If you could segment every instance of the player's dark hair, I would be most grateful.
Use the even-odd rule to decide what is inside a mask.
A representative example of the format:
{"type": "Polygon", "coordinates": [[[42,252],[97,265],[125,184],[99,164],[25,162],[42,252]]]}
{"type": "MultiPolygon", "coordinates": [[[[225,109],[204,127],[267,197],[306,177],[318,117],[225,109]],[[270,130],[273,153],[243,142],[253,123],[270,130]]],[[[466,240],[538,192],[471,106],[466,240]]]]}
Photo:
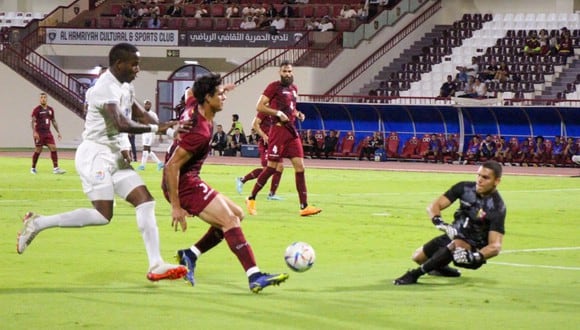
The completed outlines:
{"type": "Polygon", "coordinates": [[[502,176],[502,166],[497,161],[491,160],[487,160],[489,161],[485,161],[481,166],[484,168],[486,168],[492,170],[496,178],[501,178],[502,176]]]}
{"type": "Polygon", "coordinates": [[[211,74],[207,74],[197,78],[194,84],[193,89],[193,93],[196,100],[199,105],[205,104],[205,99],[206,95],[214,95],[217,91],[217,87],[222,84],[221,75],[212,73],[211,74]]]}
{"type": "Polygon", "coordinates": [[[239,119],[239,115],[237,114],[233,114],[232,116],[234,121],[238,121],[239,119]]]}
{"type": "Polygon", "coordinates": [[[280,68],[285,66],[292,65],[290,61],[288,60],[283,60],[280,64],[279,68],[280,66],[280,68]]]}
{"type": "Polygon", "coordinates": [[[112,47],[109,53],[109,65],[112,66],[118,61],[123,61],[127,59],[134,54],[138,52],[138,49],[134,45],[127,43],[119,43],[112,47]]]}

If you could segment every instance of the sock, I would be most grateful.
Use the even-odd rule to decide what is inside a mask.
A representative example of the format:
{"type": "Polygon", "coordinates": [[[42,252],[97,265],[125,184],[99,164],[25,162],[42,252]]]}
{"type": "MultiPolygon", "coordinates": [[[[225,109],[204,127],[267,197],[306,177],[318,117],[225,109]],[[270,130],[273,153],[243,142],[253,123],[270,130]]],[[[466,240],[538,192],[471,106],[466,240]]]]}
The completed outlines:
{"type": "Polygon", "coordinates": [[[242,183],[252,180],[256,178],[262,173],[263,169],[264,168],[257,168],[253,170],[241,179],[242,183]]]}
{"type": "Polygon", "coordinates": [[[251,199],[255,199],[256,196],[259,192],[264,186],[269,178],[272,176],[275,171],[275,168],[267,167],[266,167],[257,178],[257,181],[253,188],[250,198],[251,199]]]}
{"type": "MultiPolygon", "coordinates": [[[[220,243],[224,239],[224,234],[221,229],[214,227],[210,227],[206,234],[193,246],[198,250],[199,254],[201,254],[206,252],[220,243]]],[[[195,249],[194,251],[192,247],[192,250],[195,254],[195,249]]],[[[195,255],[199,256],[198,254],[195,255]]]]}
{"type": "Polygon", "coordinates": [[[136,208],[136,215],[138,228],[142,235],[149,261],[150,268],[164,262],[160,254],[160,247],[159,234],[155,214],[155,201],[151,201],[140,204],[136,208]]]}
{"type": "Polygon", "coordinates": [[[277,171],[273,174],[272,178],[270,191],[270,195],[275,195],[276,192],[279,185],[279,183],[281,179],[282,172],[278,171],[277,171]]]}
{"type": "Polygon", "coordinates": [[[48,216],[41,216],[36,221],[37,226],[41,230],[54,227],[74,227],[95,226],[106,225],[110,222],[100,213],[94,209],[83,208],[64,213],[48,216]]]}
{"type": "Polygon", "coordinates": [[[55,151],[51,151],[51,158],[53,163],[53,167],[55,168],[58,168],[58,159],[57,152],[55,151]]]}
{"type": "Polygon", "coordinates": [[[308,205],[307,200],[307,191],[304,172],[296,172],[295,175],[296,188],[297,190],[300,202],[300,208],[302,209],[306,207],[308,205]]]}
{"type": "Polygon", "coordinates": [[[40,155],[40,153],[39,152],[35,152],[33,153],[32,162],[32,168],[36,168],[37,162],[40,155]]]}
{"type": "Polygon", "coordinates": [[[144,150],[143,149],[142,154],[141,165],[144,166],[145,166],[148,159],[148,156],[149,152],[144,150]]]}
{"type": "Polygon", "coordinates": [[[150,151],[149,153],[149,157],[150,157],[158,164],[162,162],[160,160],[153,151],[150,151]]]}
{"type": "Polygon", "coordinates": [[[438,269],[450,263],[453,259],[451,251],[446,247],[442,247],[435,252],[433,256],[429,258],[426,262],[422,264],[419,268],[422,272],[421,275],[429,272],[435,269],[438,269]]]}
{"type": "Polygon", "coordinates": [[[256,263],[254,255],[250,245],[246,240],[244,235],[240,227],[235,227],[225,232],[224,233],[224,237],[227,242],[229,246],[231,251],[235,254],[238,259],[246,272],[252,268],[256,267],[256,263]]]}

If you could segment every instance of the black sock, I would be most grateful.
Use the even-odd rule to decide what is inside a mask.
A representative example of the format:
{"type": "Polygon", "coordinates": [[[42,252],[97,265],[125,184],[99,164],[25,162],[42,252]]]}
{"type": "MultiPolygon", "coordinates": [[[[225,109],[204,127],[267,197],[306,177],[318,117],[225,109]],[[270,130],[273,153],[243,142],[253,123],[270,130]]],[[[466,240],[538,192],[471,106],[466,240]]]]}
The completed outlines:
{"type": "Polygon", "coordinates": [[[433,270],[444,266],[448,264],[453,260],[451,251],[447,247],[443,247],[436,251],[434,255],[421,265],[420,269],[421,269],[423,273],[428,273],[433,270]]]}

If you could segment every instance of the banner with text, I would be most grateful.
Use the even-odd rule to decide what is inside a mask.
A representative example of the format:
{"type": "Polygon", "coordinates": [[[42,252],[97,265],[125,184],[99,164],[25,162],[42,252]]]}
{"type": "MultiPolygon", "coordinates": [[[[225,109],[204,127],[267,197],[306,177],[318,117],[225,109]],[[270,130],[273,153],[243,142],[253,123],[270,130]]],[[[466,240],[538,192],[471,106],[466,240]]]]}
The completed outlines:
{"type": "Polygon", "coordinates": [[[221,31],[217,32],[211,31],[186,31],[186,44],[183,46],[188,46],[227,47],[286,47],[295,45],[304,35],[299,32],[280,32],[277,34],[273,34],[268,31],[221,31]]]}
{"type": "Polygon", "coordinates": [[[138,46],[178,46],[178,30],[156,30],[148,29],[144,30],[132,29],[127,30],[117,29],[92,29],[46,28],[46,44],[97,45],[113,45],[118,43],[125,42],[138,46]]]}

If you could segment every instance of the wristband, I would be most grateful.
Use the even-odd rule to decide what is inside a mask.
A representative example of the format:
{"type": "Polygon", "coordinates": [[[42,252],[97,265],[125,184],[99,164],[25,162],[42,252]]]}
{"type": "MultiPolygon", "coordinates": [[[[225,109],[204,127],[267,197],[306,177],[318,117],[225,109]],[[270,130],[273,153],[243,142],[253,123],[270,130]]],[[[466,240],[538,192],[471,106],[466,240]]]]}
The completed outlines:
{"type": "Polygon", "coordinates": [[[279,119],[284,113],[282,111],[278,110],[276,114],[276,115],[279,119]]]}
{"type": "Polygon", "coordinates": [[[437,215],[435,216],[431,219],[433,224],[436,226],[443,224],[444,224],[444,222],[441,217],[440,215],[437,215]]]}
{"type": "Polygon", "coordinates": [[[171,127],[167,129],[166,134],[168,136],[172,138],[174,138],[175,132],[175,130],[171,127]]]}
{"type": "Polygon", "coordinates": [[[150,130],[151,128],[150,132],[155,133],[157,132],[159,127],[158,126],[158,125],[153,124],[149,124],[150,130]]]}
{"type": "Polygon", "coordinates": [[[484,260],[484,258],[482,254],[478,251],[476,252],[474,252],[473,255],[475,261],[480,262],[484,260]]]}

